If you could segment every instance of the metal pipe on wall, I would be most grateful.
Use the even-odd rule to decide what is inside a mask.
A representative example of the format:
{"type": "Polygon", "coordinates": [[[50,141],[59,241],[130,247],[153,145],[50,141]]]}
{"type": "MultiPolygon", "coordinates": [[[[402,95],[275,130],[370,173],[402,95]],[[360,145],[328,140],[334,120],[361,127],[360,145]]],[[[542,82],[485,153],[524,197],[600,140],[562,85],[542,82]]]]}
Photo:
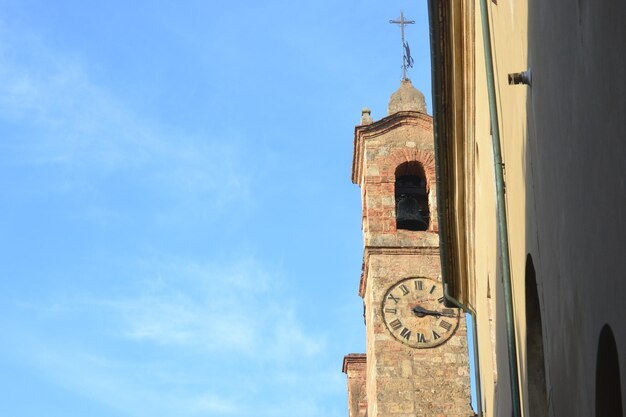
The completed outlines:
{"type": "Polygon", "coordinates": [[[503,282],[504,290],[508,354],[510,377],[512,413],[514,417],[521,417],[521,403],[519,381],[519,371],[517,361],[517,349],[516,345],[512,290],[512,283],[509,252],[509,246],[504,177],[500,137],[499,122],[493,64],[493,56],[491,44],[491,38],[487,0],[480,0],[481,18],[487,83],[488,97],[492,135],[492,144],[493,148],[496,192],[497,220],[499,242],[501,253],[503,282]]]}
{"type": "MultiPolygon", "coordinates": [[[[440,166],[441,161],[438,137],[442,136],[438,115],[442,108],[442,98],[438,87],[441,81],[441,61],[437,49],[437,39],[439,39],[440,29],[438,15],[438,0],[428,0],[429,16],[432,78],[433,82],[433,86],[432,90],[434,106],[434,115],[435,153],[438,163],[436,167],[436,179],[437,189],[441,190],[442,181],[441,177],[440,166]]],[[[450,294],[445,279],[448,274],[447,253],[446,239],[440,239],[440,253],[442,261],[442,282],[444,286],[444,298],[470,315],[472,319],[473,352],[476,392],[477,416],[483,417],[482,404],[483,406],[481,380],[477,339],[477,324],[475,312],[468,306],[462,304],[450,294]]],[[[444,204],[443,193],[437,192],[438,216],[440,235],[445,235],[446,229],[443,212],[445,207],[444,204]]]]}
{"type": "Polygon", "coordinates": [[[476,387],[476,393],[477,415],[479,417],[483,417],[482,404],[482,391],[480,371],[480,360],[478,352],[477,333],[476,312],[468,306],[461,303],[450,294],[449,293],[447,284],[444,283],[444,298],[470,315],[472,319],[472,342],[474,361],[474,372],[476,387]]]}
{"type": "MultiPolygon", "coordinates": [[[[492,52],[487,0],[480,0],[482,30],[483,34],[483,46],[485,57],[487,84],[493,145],[499,243],[502,255],[502,269],[506,316],[507,344],[510,374],[512,413],[513,417],[521,417],[521,403],[514,320],[511,273],[509,251],[508,232],[502,156],[500,144],[500,136],[492,52]]],[[[442,136],[442,128],[438,115],[443,109],[443,100],[439,87],[442,81],[442,66],[437,43],[442,32],[439,23],[439,0],[429,0],[430,39],[431,47],[434,113],[435,147],[435,152],[437,159],[437,186],[440,191],[442,185],[440,164],[445,162],[440,158],[439,140],[442,136]]],[[[446,238],[442,238],[440,244],[442,263],[442,280],[444,284],[444,294],[446,299],[469,313],[473,319],[475,365],[479,368],[475,314],[468,306],[464,306],[448,293],[446,279],[448,275],[446,238]]],[[[447,228],[443,214],[446,209],[442,191],[437,196],[438,201],[440,236],[447,236],[447,228]]],[[[478,394],[477,402],[479,415],[482,415],[482,393],[480,387],[480,371],[476,375],[478,394]]]]}

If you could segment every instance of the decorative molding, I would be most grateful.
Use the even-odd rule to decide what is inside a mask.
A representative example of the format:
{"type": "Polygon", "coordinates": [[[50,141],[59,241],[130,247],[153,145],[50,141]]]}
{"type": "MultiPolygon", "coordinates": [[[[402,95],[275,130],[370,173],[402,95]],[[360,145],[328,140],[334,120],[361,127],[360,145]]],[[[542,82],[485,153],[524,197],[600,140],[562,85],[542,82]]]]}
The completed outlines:
{"type": "Polygon", "coordinates": [[[435,62],[440,61],[435,69],[438,74],[437,81],[433,84],[437,125],[435,140],[438,146],[437,157],[437,167],[439,171],[438,196],[439,223],[442,252],[442,273],[453,297],[465,304],[471,303],[469,291],[470,270],[474,261],[473,240],[474,215],[473,211],[474,195],[475,156],[474,151],[475,102],[474,23],[474,10],[472,2],[437,2],[436,23],[440,27],[436,34],[436,46],[433,52],[435,62]]]}
{"type": "Polygon", "coordinates": [[[348,367],[352,364],[365,364],[366,362],[366,354],[352,353],[349,354],[344,356],[343,360],[342,371],[342,372],[347,374],[348,372],[348,367]]]}
{"type": "Polygon", "coordinates": [[[403,247],[383,247],[365,246],[364,252],[361,277],[359,287],[359,295],[364,299],[367,285],[367,278],[369,262],[369,257],[372,255],[380,255],[382,254],[392,256],[404,256],[427,255],[431,255],[440,256],[439,247],[427,246],[403,247]]]}
{"type": "Polygon", "coordinates": [[[371,124],[356,126],[354,136],[354,144],[352,170],[352,182],[361,185],[364,144],[365,140],[383,135],[395,129],[400,126],[418,126],[430,132],[433,132],[433,118],[426,114],[413,111],[401,111],[388,116],[371,124]]]}

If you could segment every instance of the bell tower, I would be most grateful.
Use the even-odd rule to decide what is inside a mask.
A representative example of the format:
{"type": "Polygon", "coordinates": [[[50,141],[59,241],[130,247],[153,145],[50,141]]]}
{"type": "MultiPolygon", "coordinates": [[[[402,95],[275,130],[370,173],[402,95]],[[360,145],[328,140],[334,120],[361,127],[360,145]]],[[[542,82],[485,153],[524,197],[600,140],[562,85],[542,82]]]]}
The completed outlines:
{"type": "Polygon", "coordinates": [[[373,122],[368,109],[363,110],[360,126],[355,127],[352,181],[360,186],[362,198],[362,224],[364,243],[364,255],[359,294],[364,300],[366,332],[365,379],[368,417],[445,416],[466,417],[475,415],[470,406],[469,370],[465,319],[461,310],[444,307],[441,281],[437,216],[434,146],[432,117],[427,114],[424,96],[405,78],[390,99],[386,118],[373,122]]]}

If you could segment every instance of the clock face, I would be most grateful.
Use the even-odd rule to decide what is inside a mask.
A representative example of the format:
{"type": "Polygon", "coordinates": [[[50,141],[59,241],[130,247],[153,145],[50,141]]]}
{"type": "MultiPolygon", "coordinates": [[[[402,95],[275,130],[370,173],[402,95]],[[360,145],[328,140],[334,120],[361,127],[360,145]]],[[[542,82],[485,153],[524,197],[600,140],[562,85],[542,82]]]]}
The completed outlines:
{"type": "Polygon", "coordinates": [[[448,340],[456,330],[459,320],[459,309],[444,308],[442,285],[434,280],[422,277],[415,277],[402,280],[393,285],[386,293],[382,302],[382,313],[385,324],[390,333],[399,341],[411,347],[418,348],[428,348],[437,346],[448,340]]]}

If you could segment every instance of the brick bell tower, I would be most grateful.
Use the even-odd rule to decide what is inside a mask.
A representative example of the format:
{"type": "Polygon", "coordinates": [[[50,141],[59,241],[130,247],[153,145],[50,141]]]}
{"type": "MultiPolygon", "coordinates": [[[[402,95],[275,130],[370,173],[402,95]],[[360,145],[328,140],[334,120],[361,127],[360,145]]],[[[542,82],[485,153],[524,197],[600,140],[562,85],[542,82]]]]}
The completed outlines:
{"type": "MultiPolygon", "coordinates": [[[[368,417],[448,416],[471,417],[468,355],[465,320],[461,310],[444,307],[441,281],[437,216],[433,124],[432,117],[427,114],[424,96],[405,78],[390,100],[387,117],[373,122],[368,109],[363,109],[361,124],[355,128],[352,181],[361,187],[362,203],[362,225],[364,240],[364,256],[359,292],[364,301],[366,332],[366,356],[357,360],[365,370],[366,405],[368,417]]],[[[344,359],[344,369],[353,385],[358,378],[356,357],[353,353],[344,359]]],[[[350,409],[358,403],[363,408],[364,400],[350,401],[350,409]]],[[[349,416],[366,414],[352,409],[349,416]]]]}

